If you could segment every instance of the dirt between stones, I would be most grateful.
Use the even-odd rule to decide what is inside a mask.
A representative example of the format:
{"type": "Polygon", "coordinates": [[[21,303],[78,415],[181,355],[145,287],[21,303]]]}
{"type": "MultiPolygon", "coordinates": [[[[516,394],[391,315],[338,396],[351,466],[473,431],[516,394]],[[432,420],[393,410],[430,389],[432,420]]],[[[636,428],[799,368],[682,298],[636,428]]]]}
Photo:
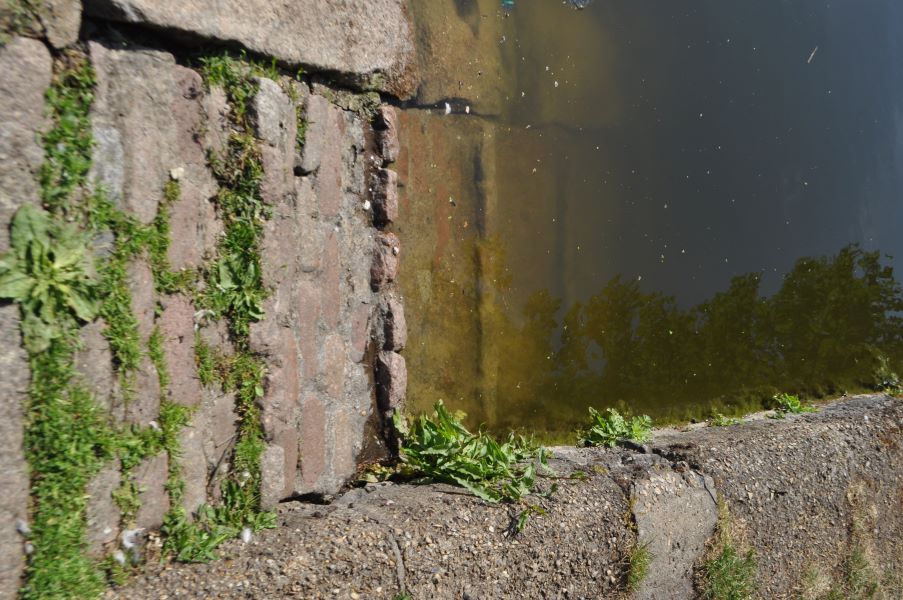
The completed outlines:
{"type": "MultiPolygon", "coordinates": [[[[629,553],[638,541],[651,544],[654,558],[649,574],[633,598],[692,598],[692,575],[715,528],[715,495],[721,495],[729,508],[734,532],[757,556],[759,593],[762,598],[797,597],[806,568],[814,564],[828,574],[838,574],[854,545],[863,545],[875,569],[901,573],[903,518],[903,401],[885,396],[864,396],[829,404],[816,413],[773,420],[756,417],[734,427],[658,432],[652,444],[636,450],[556,448],[552,463],[559,489],[548,498],[532,497],[530,502],[548,511],[545,516],[532,516],[521,534],[511,534],[520,506],[490,505],[449,486],[379,484],[350,490],[330,505],[287,503],[278,507],[280,528],[262,533],[247,544],[235,540],[224,547],[222,560],[208,565],[151,564],[125,587],[108,592],[107,598],[393,598],[404,590],[414,598],[624,598],[629,553]]],[[[549,477],[541,483],[546,490],[554,482],[549,477]]]]}

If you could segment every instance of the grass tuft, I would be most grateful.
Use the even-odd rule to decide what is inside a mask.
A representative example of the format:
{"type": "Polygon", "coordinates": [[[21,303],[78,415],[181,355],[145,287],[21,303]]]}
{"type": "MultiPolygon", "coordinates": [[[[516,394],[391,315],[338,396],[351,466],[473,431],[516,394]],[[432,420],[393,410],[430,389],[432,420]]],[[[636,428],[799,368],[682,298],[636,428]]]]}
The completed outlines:
{"type": "Polygon", "coordinates": [[[628,565],[627,588],[629,592],[635,592],[646,578],[648,575],[651,564],[654,557],[648,547],[648,544],[639,544],[634,547],[629,556],[628,561],[628,565]]]}
{"type": "Polygon", "coordinates": [[[726,503],[719,499],[719,515],[717,541],[703,567],[704,575],[703,597],[707,600],[752,600],[756,590],[756,560],[752,550],[744,551],[737,545],[732,532],[732,522],[726,503]]]}
{"type": "Polygon", "coordinates": [[[30,540],[34,548],[26,568],[26,582],[19,594],[22,600],[84,598],[99,596],[104,586],[103,575],[94,562],[84,554],[85,543],[87,497],[84,491],[88,483],[113,456],[115,441],[100,409],[86,390],[72,383],[75,377],[73,366],[73,337],[53,340],[45,351],[31,356],[32,381],[25,434],[25,450],[32,476],[32,504],[30,540]]]}

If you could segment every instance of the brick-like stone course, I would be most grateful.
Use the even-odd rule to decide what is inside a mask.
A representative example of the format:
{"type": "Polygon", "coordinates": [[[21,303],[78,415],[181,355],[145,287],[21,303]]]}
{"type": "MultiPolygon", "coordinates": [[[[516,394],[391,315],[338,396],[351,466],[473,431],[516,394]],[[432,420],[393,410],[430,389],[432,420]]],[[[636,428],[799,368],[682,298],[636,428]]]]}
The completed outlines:
{"type": "MultiPolygon", "coordinates": [[[[170,245],[167,254],[173,269],[199,268],[212,254],[222,227],[212,201],[219,187],[207,163],[207,144],[225,148],[228,107],[221,89],[206,93],[199,73],[180,65],[170,53],[89,41],[88,51],[98,82],[90,116],[95,140],[91,177],[121,209],[143,223],[150,223],[158,214],[167,184],[176,179],[180,192],[170,208],[170,245]]],[[[159,327],[170,384],[161,391],[157,370],[146,354],[133,377],[133,394],[127,398],[113,369],[109,346],[102,334],[102,322],[83,328],[83,347],[75,361],[100,403],[110,411],[114,424],[157,427],[162,399],[197,409],[190,425],[181,432],[182,453],[179,459],[185,481],[185,508],[192,511],[202,503],[215,500],[214,472],[219,464],[228,464],[228,453],[235,436],[234,398],[219,391],[203,390],[195,368],[195,332],[197,308],[186,295],[159,296],[147,257],[140,257],[127,266],[127,280],[141,344],[145,348],[154,329],[159,327]]],[[[109,496],[117,470],[107,466],[89,486],[89,537],[94,553],[115,544],[121,527],[158,528],[170,504],[165,486],[168,475],[168,458],[163,454],[145,460],[130,474],[140,491],[141,507],[132,523],[120,523],[120,515],[109,496]]],[[[209,337],[228,352],[221,331],[209,337]]]]}
{"type": "Polygon", "coordinates": [[[378,170],[374,179],[373,190],[373,202],[374,218],[376,223],[382,226],[388,225],[397,220],[399,207],[398,188],[398,176],[395,171],[383,168],[378,170]]]}
{"type": "Polygon", "coordinates": [[[398,158],[400,150],[400,145],[398,133],[398,118],[394,108],[390,106],[384,106],[379,109],[374,123],[377,135],[377,145],[384,164],[395,162],[398,158]]]}
{"type": "Polygon", "coordinates": [[[376,413],[374,364],[365,360],[367,348],[376,335],[376,346],[382,345],[382,326],[377,323],[380,290],[372,288],[370,271],[374,240],[383,235],[375,229],[364,203],[372,200],[365,168],[366,128],[371,127],[359,114],[341,109],[321,95],[307,90],[298,96],[298,107],[278,88],[262,81],[258,97],[253,101],[255,124],[263,149],[276,149],[286,160],[264,160],[264,181],[284,178],[291,164],[294,182],[279,185],[280,192],[264,198],[273,205],[274,218],[265,226],[263,248],[264,281],[272,294],[266,304],[267,318],[251,327],[252,350],[263,356],[269,367],[266,394],[260,405],[268,449],[262,465],[263,497],[266,506],[293,495],[334,494],[356,470],[366,424],[376,413]],[[306,137],[300,152],[289,153],[287,139],[296,137],[290,123],[299,107],[306,120],[306,137]]]}
{"type": "Polygon", "coordinates": [[[392,233],[379,233],[376,237],[376,241],[371,268],[371,284],[375,291],[386,289],[388,285],[394,282],[397,275],[399,265],[400,243],[396,235],[392,233]]]}

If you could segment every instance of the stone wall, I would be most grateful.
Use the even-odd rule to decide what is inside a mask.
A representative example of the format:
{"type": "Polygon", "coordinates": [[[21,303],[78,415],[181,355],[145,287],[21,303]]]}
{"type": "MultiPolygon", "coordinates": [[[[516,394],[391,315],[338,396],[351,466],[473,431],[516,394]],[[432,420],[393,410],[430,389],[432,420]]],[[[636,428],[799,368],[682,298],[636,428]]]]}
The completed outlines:
{"type": "MultiPolygon", "coordinates": [[[[262,170],[259,193],[266,206],[260,252],[264,316],[251,324],[246,350],[266,367],[257,406],[265,444],[260,463],[260,509],[270,509],[286,498],[335,495],[364,461],[378,460],[389,452],[385,423],[406,395],[404,308],[394,283],[401,253],[399,239],[389,231],[397,212],[397,175],[388,168],[399,154],[395,111],[361,92],[371,88],[402,96],[410,92],[413,80],[411,35],[404,2],[301,2],[299,7],[262,1],[237,3],[89,1],[81,3],[61,0],[42,6],[31,22],[6,32],[0,58],[5,76],[0,92],[0,253],[9,249],[8,224],[22,203],[40,204],[40,170],[45,158],[40,136],[49,127],[44,98],[56,70],[74,56],[89,59],[97,78],[89,117],[93,142],[87,193],[101,189],[117,208],[143,226],[163,215],[166,187],[177,182],[179,193],[168,205],[169,246],[165,254],[172,271],[198,274],[187,289],[161,291],[148,253],[127,262],[127,284],[141,348],[148,348],[154,335],[161,335],[166,378],[146,349],[133,376],[134,394],[126,394],[103,319],[82,326],[75,367],[116,430],[157,428],[163,402],[190,408],[191,420],[177,436],[185,511],[221,501],[219,484],[230,472],[239,419],[235,391],[217,383],[203,384],[199,375],[198,344],[221,357],[237,352],[227,323],[198,302],[226,227],[216,200],[222,186],[213,165],[227,156],[235,109],[224,89],[203,81],[195,41],[213,44],[208,55],[243,49],[276,59],[287,74],[306,68],[306,76],[257,77],[247,111],[262,170]]],[[[18,306],[1,304],[0,390],[0,598],[14,598],[25,565],[29,511],[29,482],[23,446],[23,408],[27,402],[30,375],[26,352],[20,347],[18,306]]],[[[88,485],[87,540],[91,555],[100,558],[120,547],[124,528],[158,529],[171,506],[167,484],[171,457],[160,451],[123,476],[118,460],[111,460],[88,485]],[[113,497],[125,477],[135,485],[141,505],[127,523],[113,497]]],[[[113,236],[94,239],[98,259],[109,254],[113,236]]]]}

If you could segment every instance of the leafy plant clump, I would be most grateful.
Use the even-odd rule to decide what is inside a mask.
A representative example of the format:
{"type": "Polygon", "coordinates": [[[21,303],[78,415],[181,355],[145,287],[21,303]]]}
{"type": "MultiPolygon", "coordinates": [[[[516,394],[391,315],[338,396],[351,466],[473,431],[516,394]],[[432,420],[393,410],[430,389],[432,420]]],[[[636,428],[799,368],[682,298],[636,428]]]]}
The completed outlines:
{"type": "Polygon", "coordinates": [[[735,425],[741,423],[741,419],[736,417],[728,417],[720,413],[718,413],[713,417],[709,420],[710,426],[721,427],[727,427],[735,425]]]}
{"type": "Polygon", "coordinates": [[[785,418],[787,414],[797,414],[815,412],[815,408],[805,405],[800,399],[798,395],[784,393],[773,396],[772,401],[772,406],[776,413],[771,418],[780,419],[785,418]]]}
{"type": "Polygon", "coordinates": [[[18,303],[21,311],[26,349],[32,353],[44,352],[54,340],[60,338],[75,321],[90,321],[96,316],[98,308],[95,282],[88,274],[92,269],[91,258],[84,236],[72,227],[54,221],[48,212],[26,203],[15,213],[11,229],[11,251],[0,258],[0,296],[18,303]]]}
{"type": "Polygon", "coordinates": [[[441,400],[436,403],[433,416],[421,415],[410,423],[396,412],[394,417],[396,428],[402,436],[400,455],[402,462],[400,474],[407,478],[443,482],[461,486],[487,502],[516,502],[533,491],[536,484],[536,458],[542,464],[546,463],[545,450],[524,437],[511,434],[506,441],[500,442],[484,432],[472,433],[446,409],[441,400]]]}
{"type": "Polygon", "coordinates": [[[604,415],[590,406],[590,427],[581,433],[579,445],[586,446],[603,446],[613,447],[621,440],[631,440],[637,442],[644,442],[650,439],[652,428],[652,419],[646,415],[637,416],[621,415],[617,410],[609,408],[604,415]]]}

